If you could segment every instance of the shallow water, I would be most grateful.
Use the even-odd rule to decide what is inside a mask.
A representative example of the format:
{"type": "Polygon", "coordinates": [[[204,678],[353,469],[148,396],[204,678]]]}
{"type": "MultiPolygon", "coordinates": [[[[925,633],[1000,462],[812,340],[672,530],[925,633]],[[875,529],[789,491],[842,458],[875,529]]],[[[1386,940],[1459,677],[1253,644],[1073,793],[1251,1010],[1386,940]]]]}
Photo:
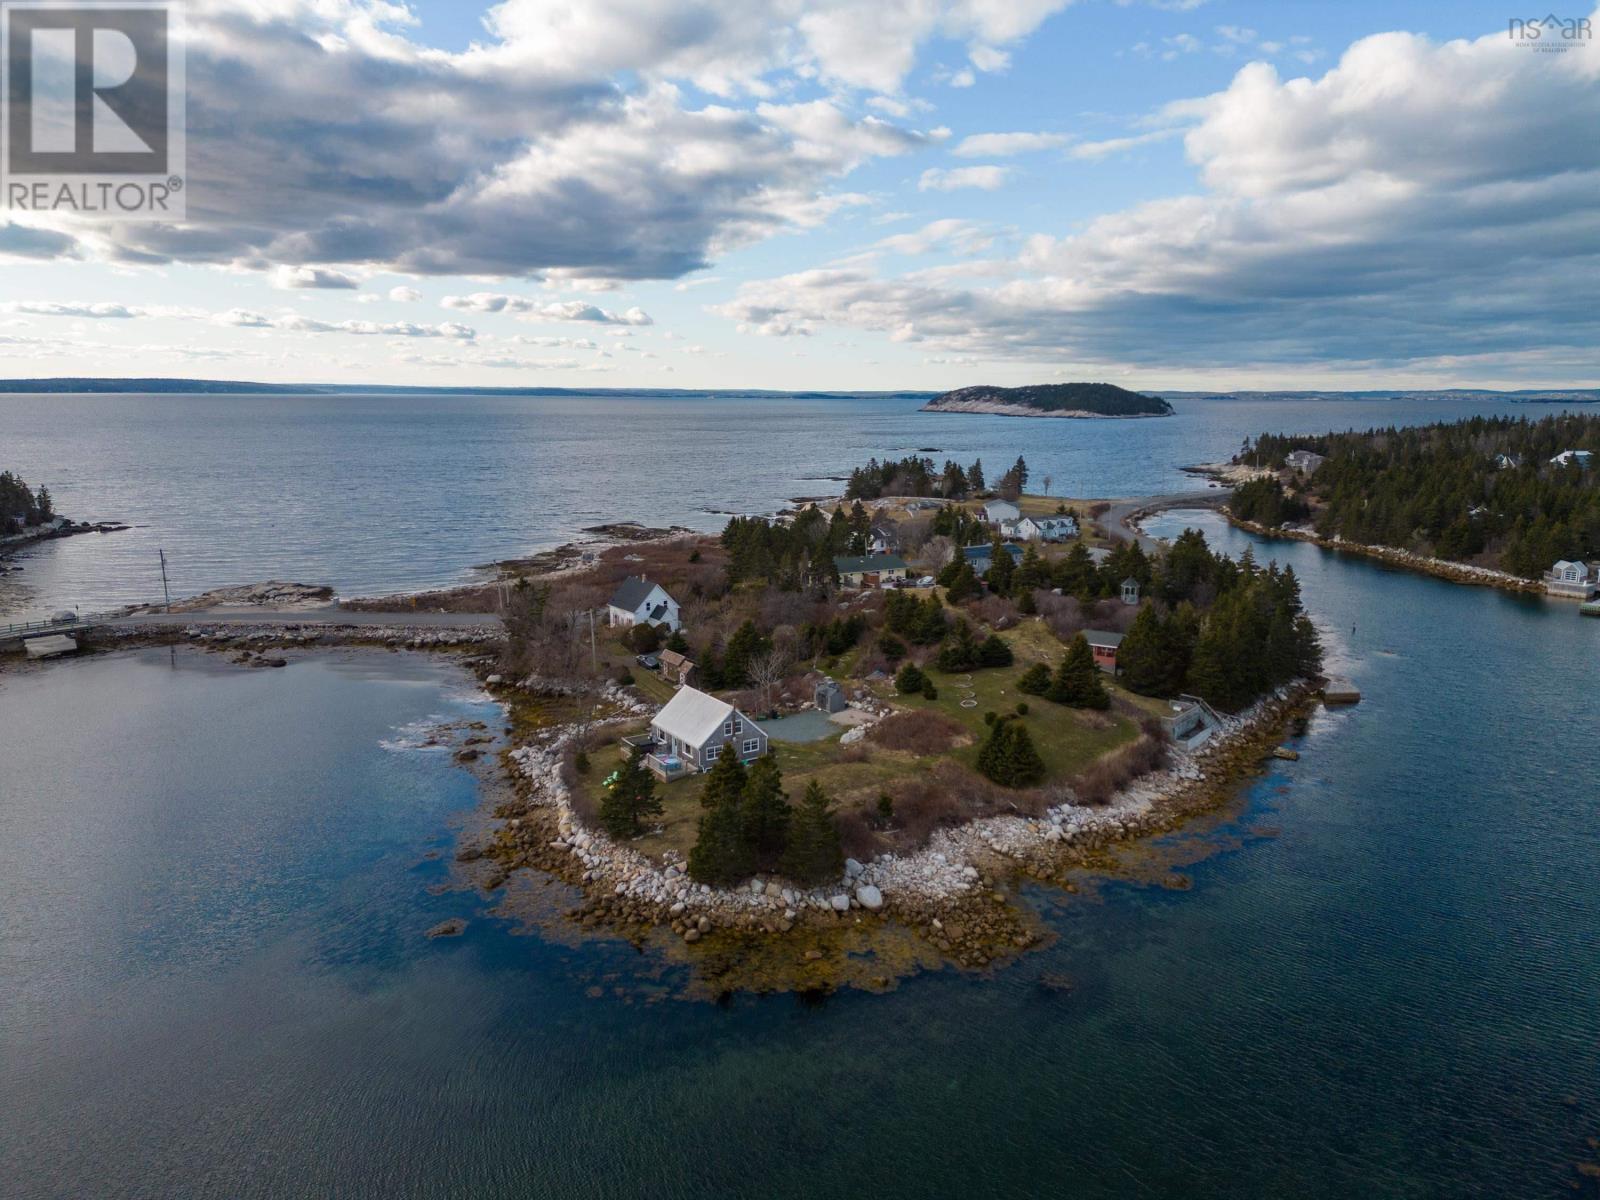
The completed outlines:
{"type": "Polygon", "coordinates": [[[1179,400],[1174,417],[1142,420],[1078,420],[919,413],[917,399],[683,398],[607,395],[580,397],[385,396],[0,396],[0,467],[50,489],[60,511],[79,520],[125,520],[133,530],[61,540],[24,552],[20,574],[0,575],[0,615],[19,617],[161,599],[159,548],[166,551],[174,597],[272,578],[332,585],[344,596],[415,590],[460,582],[472,566],[559,545],[593,524],[620,520],[718,530],[729,512],[771,512],[797,497],[839,494],[838,479],[870,458],[921,452],[983,462],[992,477],[1025,454],[1039,487],[1047,474],[1057,495],[1122,496],[1194,490],[1198,483],[1177,468],[1231,456],[1247,435],[1443,420],[1492,411],[1542,417],[1554,409],[1495,401],[1339,401],[1179,400]]]}
{"type": "Polygon", "coordinates": [[[0,679],[0,1158],[0,1193],[24,1198],[66,1196],[881,1197],[1563,1197],[1600,1126],[1600,837],[1593,780],[1600,777],[1600,627],[1568,606],[1450,585],[1298,544],[1251,540],[1198,515],[1216,541],[1294,563],[1339,664],[1366,694],[1361,706],[1315,717],[1293,763],[1276,763],[1248,785],[1241,818],[1210,835],[1187,892],[1115,882],[1082,897],[1031,888],[1057,940],[994,978],[924,974],[886,996],[734,997],[722,1005],[673,999],[682,974],[613,941],[575,948],[511,933],[467,894],[430,895],[473,783],[443,755],[417,749],[419,721],[483,712],[450,670],[400,655],[298,659],[282,671],[237,672],[192,652],[123,654],[0,679]],[[471,921],[463,938],[426,941],[423,930],[457,915],[471,921]]]}

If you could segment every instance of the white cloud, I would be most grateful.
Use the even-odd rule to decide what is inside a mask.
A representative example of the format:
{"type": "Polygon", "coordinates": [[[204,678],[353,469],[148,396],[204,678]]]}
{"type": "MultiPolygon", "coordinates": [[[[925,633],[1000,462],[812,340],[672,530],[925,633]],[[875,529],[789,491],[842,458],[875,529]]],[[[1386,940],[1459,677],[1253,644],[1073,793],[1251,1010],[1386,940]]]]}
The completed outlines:
{"type": "Polygon", "coordinates": [[[67,303],[22,301],[0,304],[0,310],[19,314],[96,319],[128,319],[143,315],[141,310],[129,308],[119,303],[97,302],[71,302],[67,303]]]}
{"type": "Polygon", "coordinates": [[[949,152],[959,157],[1005,157],[1065,146],[1071,139],[1071,135],[1051,132],[1008,132],[979,134],[968,136],[949,152]]]}
{"type": "Polygon", "coordinates": [[[414,288],[407,286],[397,286],[389,290],[388,300],[399,303],[413,303],[420,302],[423,298],[421,292],[414,288]]]}
{"type": "Polygon", "coordinates": [[[1068,235],[1032,237],[1015,261],[1015,273],[987,287],[947,271],[881,276],[868,262],[750,282],[721,311],[749,332],[793,336],[835,326],[874,331],[895,341],[923,341],[943,352],[1091,363],[1196,366],[1257,363],[1401,366],[1471,355],[1530,371],[1521,356],[1533,339],[1554,362],[1577,359],[1600,371],[1592,330],[1600,297],[1600,140],[1572,135],[1600,125],[1600,57],[1521,54],[1497,31],[1476,41],[1439,44],[1408,34],[1382,34],[1357,41],[1321,79],[1281,79],[1267,63],[1249,64],[1220,93],[1166,108],[1161,119],[1192,121],[1184,146],[1206,189],[1109,214],[1068,235]]]}
{"type": "Polygon", "coordinates": [[[930,168],[921,173],[917,187],[923,191],[950,191],[969,188],[994,191],[1003,185],[1008,175],[1008,168],[996,164],[948,169],[930,168]]]}
{"type": "Polygon", "coordinates": [[[431,325],[406,322],[377,322],[350,320],[337,322],[329,322],[294,313],[269,314],[243,309],[233,309],[211,316],[212,322],[219,325],[241,328],[271,330],[301,334],[337,333],[358,336],[384,336],[408,338],[442,338],[471,342],[476,336],[476,331],[470,327],[454,323],[431,325]]]}
{"type": "Polygon", "coordinates": [[[480,292],[464,296],[447,296],[442,303],[447,308],[484,313],[506,313],[519,314],[529,319],[586,322],[614,325],[637,326],[653,325],[653,320],[648,313],[636,306],[619,313],[583,301],[541,302],[524,297],[497,293],[480,292]]]}

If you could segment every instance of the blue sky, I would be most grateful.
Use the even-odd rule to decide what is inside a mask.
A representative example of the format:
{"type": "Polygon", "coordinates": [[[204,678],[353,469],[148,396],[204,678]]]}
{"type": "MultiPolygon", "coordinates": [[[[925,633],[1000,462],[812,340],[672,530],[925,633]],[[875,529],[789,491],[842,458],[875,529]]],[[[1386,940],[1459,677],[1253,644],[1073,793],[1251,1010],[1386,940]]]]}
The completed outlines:
{"type": "Polygon", "coordinates": [[[190,7],[189,220],[179,227],[0,217],[0,375],[178,375],[275,380],[495,385],[919,388],[1091,378],[1159,388],[1598,385],[1595,312],[1600,312],[1600,45],[1539,54],[1508,39],[1505,7],[1478,3],[1232,3],[1227,0],[589,0],[509,0],[493,8],[443,0],[199,0],[190,7]]]}

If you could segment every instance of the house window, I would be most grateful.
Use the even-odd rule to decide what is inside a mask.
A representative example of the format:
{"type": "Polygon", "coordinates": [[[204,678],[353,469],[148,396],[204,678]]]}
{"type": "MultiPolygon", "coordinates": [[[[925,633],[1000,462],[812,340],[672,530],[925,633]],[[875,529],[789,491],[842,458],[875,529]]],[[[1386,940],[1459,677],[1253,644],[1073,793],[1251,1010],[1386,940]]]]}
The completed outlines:
{"type": "Polygon", "coordinates": [[[714,746],[707,746],[702,753],[703,760],[708,763],[714,762],[720,753],[720,747],[714,746]]]}
{"type": "Polygon", "coordinates": [[[747,755],[757,753],[760,747],[760,742],[758,738],[750,738],[743,741],[743,753],[747,755]]]}
{"type": "Polygon", "coordinates": [[[742,733],[744,728],[743,722],[741,718],[735,717],[731,723],[730,735],[736,735],[742,733]]]}
{"type": "Polygon", "coordinates": [[[733,722],[731,719],[724,723],[723,732],[723,737],[731,737],[733,733],[733,722]]]}

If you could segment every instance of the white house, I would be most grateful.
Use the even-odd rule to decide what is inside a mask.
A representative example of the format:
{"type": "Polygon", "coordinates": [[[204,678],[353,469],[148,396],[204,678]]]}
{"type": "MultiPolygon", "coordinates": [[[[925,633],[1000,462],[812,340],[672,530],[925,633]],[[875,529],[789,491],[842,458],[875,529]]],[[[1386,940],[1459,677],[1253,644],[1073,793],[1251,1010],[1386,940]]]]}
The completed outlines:
{"type": "Polygon", "coordinates": [[[722,700],[689,686],[683,686],[651,721],[650,733],[653,744],[650,757],[657,761],[651,764],[658,772],[669,776],[708,769],[722,753],[733,753],[746,762],[763,756],[768,750],[767,735],[754,721],[722,700]]]}
{"type": "Polygon", "coordinates": [[[1568,449],[1556,455],[1549,461],[1553,464],[1564,467],[1576,463],[1586,470],[1593,465],[1593,451],[1578,449],[1568,449]]]}
{"type": "Polygon", "coordinates": [[[660,585],[641,577],[629,576],[622,581],[608,603],[608,624],[612,626],[631,626],[641,623],[664,625],[670,630],[677,631],[680,627],[679,605],[660,585]]]}
{"type": "Polygon", "coordinates": [[[1313,474],[1326,460],[1325,456],[1303,449],[1297,449],[1286,455],[1285,461],[1289,469],[1308,475],[1313,474]]]}
{"type": "Polygon", "coordinates": [[[1588,600],[1600,587],[1600,567],[1579,561],[1560,560],[1544,576],[1546,592],[1551,595],[1588,600]]]}
{"type": "Polygon", "coordinates": [[[983,508],[984,518],[989,524],[1000,524],[1017,521],[1021,515],[1020,509],[1013,503],[1001,500],[994,500],[986,503],[983,508]]]}
{"type": "Polygon", "coordinates": [[[1023,517],[1011,525],[1005,535],[1030,541],[1059,542],[1069,540],[1078,536],[1079,526],[1072,516],[1049,516],[1045,517],[1023,517]]]}

